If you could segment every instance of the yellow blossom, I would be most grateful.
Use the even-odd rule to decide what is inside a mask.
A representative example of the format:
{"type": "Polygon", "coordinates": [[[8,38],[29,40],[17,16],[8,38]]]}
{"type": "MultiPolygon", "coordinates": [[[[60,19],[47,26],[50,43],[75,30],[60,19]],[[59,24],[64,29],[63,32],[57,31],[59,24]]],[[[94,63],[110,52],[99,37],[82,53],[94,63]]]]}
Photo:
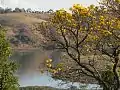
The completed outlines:
{"type": "Polygon", "coordinates": [[[58,71],[54,69],[52,70],[54,74],[58,73],[56,72],[58,71]]]}
{"type": "Polygon", "coordinates": [[[53,66],[50,64],[46,64],[48,68],[51,68],[53,66]]]}
{"type": "Polygon", "coordinates": [[[61,68],[58,68],[58,71],[61,71],[61,68]]]}
{"type": "Polygon", "coordinates": [[[52,59],[48,59],[47,61],[46,59],[46,63],[48,63],[52,62],[52,59]]]}

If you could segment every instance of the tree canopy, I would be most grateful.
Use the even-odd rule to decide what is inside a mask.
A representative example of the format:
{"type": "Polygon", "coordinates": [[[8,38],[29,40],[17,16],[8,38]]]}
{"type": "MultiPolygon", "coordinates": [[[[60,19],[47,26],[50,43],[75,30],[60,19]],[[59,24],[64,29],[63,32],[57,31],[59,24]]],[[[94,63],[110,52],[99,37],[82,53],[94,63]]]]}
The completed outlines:
{"type": "Polygon", "coordinates": [[[63,50],[63,55],[61,59],[61,63],[60,63],[56,66],[52,65],[52,61],[53,60],[49,59],[45,62],[48,64],[46,64],[53,77],[58,79],[67,80],[75,82],[80,82],[87,83],[85,82],[92,83],[96,83],[103,87],[104,90],[118,90],[120,87],[120,72],[119,74],[120,68],[119,69],[120,63],[120,33],[120,21],[119,14],[120,10],[119,6],[120,4],[119,0],[103,0],[100,2],[100,6],[98,6],[90,5],[89,7],[85,7],[79,4],[76,4],[71,7],[69,12],[63,9],[57,10],[52,17],[49,22],[42,23],[39,28],[41,28],[46,31],[44,33],[46,37],[48,43],[49,41],[55,43],[55,45],[56,49],[60,49],[63,50]]]}

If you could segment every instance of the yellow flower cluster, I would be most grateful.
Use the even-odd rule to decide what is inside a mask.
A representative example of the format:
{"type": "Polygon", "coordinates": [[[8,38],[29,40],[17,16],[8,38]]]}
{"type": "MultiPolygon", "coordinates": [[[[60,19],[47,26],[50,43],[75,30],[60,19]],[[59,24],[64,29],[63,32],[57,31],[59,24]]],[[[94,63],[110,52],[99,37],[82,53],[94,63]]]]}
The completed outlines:
{"type": "Polygon", "coordinates": [[[48,59],[47,61],[46,59],[46,66],[49,68],[53,67],[52,66],[51,61],[52,63],[52,59],[48,59]]]}
{"type": "Polygon", "coordinates": [[[52,59],[48,59],[47,61],[46,59],[46,63],[51,63],[52,61],[52,59]]]}
{"type": "Polygon", "coordinates": [[[55,74],[61,71],[62,70],[61,66],[62,64],[61,63],[56,66],[58,67],[53,67],[51,63],[52,63],[52,59],[48,59],[47,61],[46,59],[46,66],[48,67],[48,71],[53,74],[55,74]]]}
{"type": "Polygon", "coordinates": [[[62,70],[61,68],[55,68],[57,69],[53,68],[55,69],[49,69],[49,72],[53,74],[56,74],[62,70]]]}
{"type": "Polygon", "coordinates": [[[81,6],[83,5],[78,4],[74,4],[72,8],[70,8],[70,10],[80,13],[81,15],[85,15],[90,14],[88,12],[88,8],[81,6]]]}
{"type": "Polygon", "coordinates": [[[100,16],[99,20],[100,18],[100,24],[103,25],[105,24],[105,17],[104,16],[100,16]]]}
{"type": "Polygon", "coordinates": [[[120,4],[120,0],[114,0],[119,4],[120,4]]]}
{"type": "Polygon", "coordinates": [[[112,34],[111,32],[107,30],[103,30],[103,32],[102,32],[105,36],[109,35],[113,35],[112,34]]]}

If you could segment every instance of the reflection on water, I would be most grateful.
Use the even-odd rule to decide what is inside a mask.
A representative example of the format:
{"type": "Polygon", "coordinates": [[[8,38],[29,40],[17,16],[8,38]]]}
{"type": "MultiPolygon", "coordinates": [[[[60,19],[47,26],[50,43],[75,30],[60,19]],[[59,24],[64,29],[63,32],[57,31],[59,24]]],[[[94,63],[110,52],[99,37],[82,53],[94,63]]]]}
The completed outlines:
{"type": "MultiPolygon", "coordinates": [[[[49,73],[40,74],[42,73],[40,73],[40,69],[45,68],[45,67],[44,63],[46,59],[50,58],[52,59],[54,64],[58,63],[60,58],[61,52],[62,51],[53,50],[55,51],[50,50],[36,49],[34,50],[20,50],[14,51],[13,56],[12,54],[11,59],[16,61],[20,66],[18,71],[17,73],[19,80],[20,87],[21,86],[50,86],[60,88],[65,88],[69,87],[72,83],[66,85],[60,86],[57,85],[62,81],[56,81],[50,77],[49,73]]],[[[92,84],[88,85],[88,88],[94,87],[97,85],[90,85],[92,84]]],[[[75,86],[79,86],[79,84],[77,83],[74,84],[75,86]]]]}
{"type": "Polygon", "coordinates": [[[49,85],[53,84],[53,80],[55,84],[56,83],[50,76],[45,74],[43,76],[40,72],[40,69],[45,68],[45,64],[44,63],[46,59],[51,58],[53,59],[54,63],[56,63],[60,60],[59,59],[61,52],[57,51],[48,50],[48,51],[41,49],[36,50],[36,49],[34,50],[29,50],[25,51],[27,50],[22,51],[24,50],[19,51],[19,50],[14,51],[13,55],[12,55],[11,59],[16,61],[20,66],[18,71],[17,73],[19,78],[19,82],[21,86],[28,86],[33,85],[31,86],[36,85],[41,85],[46,86],[44,85],[49,85]],[[51,82],[52,80],[52,84],[51,82]]]}

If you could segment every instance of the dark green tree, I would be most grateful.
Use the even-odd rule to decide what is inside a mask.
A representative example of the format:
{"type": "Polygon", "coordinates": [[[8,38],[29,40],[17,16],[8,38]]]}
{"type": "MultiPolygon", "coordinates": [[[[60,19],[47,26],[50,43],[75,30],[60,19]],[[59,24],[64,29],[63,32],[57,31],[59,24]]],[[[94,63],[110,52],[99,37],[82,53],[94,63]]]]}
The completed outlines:
{"type": "Polygon", "coordinates": [[[6,39],[5,36],[5,31],[1,26],[0,29],[0,90],[17,90],[18,86],[18,81],[16,77],[15,78],[14,74],[17,68],[17,64],[14,62],[10,60],[9,59],[9,58],[11,54],[11,50],[9,44],[6,39]]]}
{"type": "Polygon", "coordinates": [[[5,10],[3,9],[5,8],[0,7],[0,14],[3,14],[5,10]]]}
{"type": "Polygon", "coordinates": [[[7,13],[11,13],[12,11],[12,9],[10,8],[5,8],[4,12],[7,13]]]}

